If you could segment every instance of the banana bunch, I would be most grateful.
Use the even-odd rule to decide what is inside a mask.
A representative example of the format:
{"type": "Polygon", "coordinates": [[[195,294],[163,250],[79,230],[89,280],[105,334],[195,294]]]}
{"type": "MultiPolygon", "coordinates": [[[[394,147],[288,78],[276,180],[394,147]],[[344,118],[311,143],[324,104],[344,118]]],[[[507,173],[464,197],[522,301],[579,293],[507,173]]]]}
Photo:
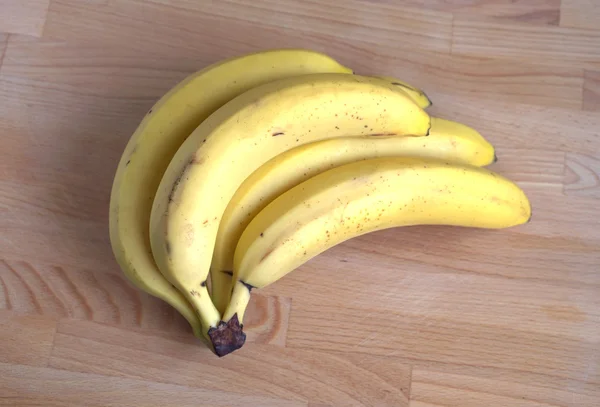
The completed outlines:
{"type": "Polygon", "coordinates": [[[140,289],[169,303],[188,320],[197,338],[204,338],[220,357],[244,345],[243,319],[252,289],[266,287],[325,250],[352,237],[391,227],[429,224],[484,228],[506,228],[527,222],[531,215],[530,203],[521,189],[509,180],[482,167],[496,160],[493,146],[475,130],[462,124],[430,116],[425,110],[431,103],[423,91],[395,78],[357,75],[327,55],[301,48],[264,51],[222,61],[188,77],[163,96],[147,113],[124,149],[114,180],[110,205],[110,237],[114,255],[127,278],[140,289]]]}

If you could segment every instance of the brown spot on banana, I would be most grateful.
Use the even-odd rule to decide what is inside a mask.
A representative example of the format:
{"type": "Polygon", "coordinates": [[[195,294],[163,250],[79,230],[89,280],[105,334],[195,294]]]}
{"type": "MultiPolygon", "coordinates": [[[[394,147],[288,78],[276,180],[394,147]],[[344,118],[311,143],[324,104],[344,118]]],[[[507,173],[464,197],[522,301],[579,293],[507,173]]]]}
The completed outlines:
{"type": "Polygon", "coordinates": [[[173,201],[176,190],[189,168],[193,165],[197,165],[202,163],[205,159],[197,157],[195,153],[190,159],[183,167],[178,177],[175,179],[168,197],[169,203],[173,201]]]}
{"type": "Polygon", "coordinates": [[[369,137],[375,137],[390,136],[394,136],[397,134],[395,133],[375,133],[371,134],[368,134],[369,137]]]}
{"type": "Polygon", "coordinates": [[[194,242],[195,238],[195,231],[193,225],[190,223],[186,223],[183,230],[187,247],[191,247],[194,242]]]}
{"type": "Polygon", "coordinates": [[[203,163],[204,161],[204,157],[198,157],[197,154],[194,154],[194,155],[190,161],[190,164],[193,165],[199,165],[203,163]]]}
{"type": "Polygon", "coordinates": [[[125,166],[127,167],[130,164],[132,156],[134,155],[137,149],[137,144],[136,144],[131,151],[128,156],[128,161],[127,161],[125,166]]]}
{"type": "Polygon", "coordinates": [[[184,173],[187,168],[187,166],[185,166],[179,176],[178,176],[173,184],[173,185],[169,194],[168,199],[169,203],[173,201],[174,199],[174,197],[175,191],[179,184],[184,173]]]}

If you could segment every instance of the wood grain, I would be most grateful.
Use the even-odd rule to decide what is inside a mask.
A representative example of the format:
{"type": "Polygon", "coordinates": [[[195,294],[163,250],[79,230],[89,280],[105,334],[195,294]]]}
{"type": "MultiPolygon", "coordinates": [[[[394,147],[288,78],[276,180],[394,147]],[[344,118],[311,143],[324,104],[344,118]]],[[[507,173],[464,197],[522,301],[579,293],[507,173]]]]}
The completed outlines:
{"type": "Polygon", "coordinates": [[[21,38],[11,38],[0,74],[0,95],[6,103],[0,114],[0,129],[8,135],[2,139],[3,150],[9,153],[1,165],[4,176],[0,190],[8,208],[7,216],[2,218],[2,226],[11,230],[13,238],[4,240],[0,249],[2,255],[18,259],[27,258],[27,252],[34,250],[37,259],[50,264],[62,264],[90,267],[115,268],[106,231],[110,187],[121,151],[143,114],[167,89],[186,75],[180,71],[159,68],[145,68],[155,58],[151,55],[142,56],[143,52],[135,53],[126,48],[108,48],[97,45],[73,45],[62,42],[32,41],[21,38]],[[53,134],[60,134],[60,143],[49,138],[39,139],[36,135],[46,133],[50,127],[53,134]],[[20,161],[28,164],[19,167],[20,161]]]}
{"type": "Polygon", "coordinates": [[[447,405],[504,407],[509,406],[537,407],[544,406],[594,406],[597,400],[598,392],[594,392],[590,394],[581,393],[575,384],[565,388],[559,388],[526,382],[514,382],[502,375],[481,373],[477,376],[462,375],[417,368],[413,370],[411,398],[410,407],[418,407],[447,405]]]}
{"type": "Polygon", "coordinates": [[[50,0],[29,0],[25,1],[19,0],[0,0],[0,32],[20,34],[24,34],[38,37],[41,36],[50,0]]]}
{"type": "Polygon", "coordinates": [[[408,37],[425,49],[448,52],[450,46],[452,25],[452,14],[423,10],[416,8],[399,12],[390,7],[367,8],[368,4],[355,1],[344,5],[343,13],[338,13],[339,8],[334,1],[320,5],[316,3],[287,1],[282,3],[266,0],[259,2],[213,2],[208,10],[204,3],[185,0],[154,2],[149,3],[137,0],[118,0],[110,3],[110,7],[83,5],[77,0],[55,0],[51,5],[44,33],[47,38],[64,38],[76,33],[87,36],[94,32],[94,37],[121,42],[125,39],[135,43],[151,41],[155,47],[161,48],[171,44],[208,53],[258,49],[267,46],[301,46],[310,38],[318,48],[332,49],[340,48],[336,41],[351,42],[360,37],[372,46],[381,44],[391,48],[402,45],[396,38],[408,37]],[[136,15],[136,19],[132,22],[129,15],[136,15]],[[223,47],[214,47],[215,40],[223,47]],[[148,36],[140,36],[140,31],[146,32],[148,36]],[[377,27],[373,27],[373,20],[377,20],[377,27]],[[235,31],[229,28],[235,22],[235,31]],[[346,38],[339,33],[349,33],[346,38]],[[188,41],[192,36],[198,41],[188,41]],[[433,20],[437,25],[431,27],[433,20]],[[259,42],[261,46],[252,45],[259,42]]]}
{"type": "Polygon", "coordinates": [[[431,112],[435,115],[445,118],[462,122],[475,128],[487,138],[500,150],[506,147],[511,148],[522,148],[542,150],[570,151],[586,153],[600,149],[600,116],[595,112],[591,112],[568,109],[491,100],[482,100],[474,96],[465,96],[437,94],[431,112]]]}
{"type": "Polygon", "coordinates": [[[460,54],[541,61],[546,61],[550,60],[557,65],[566,65],[582,67],[596,67],[600,65],[600,31],[553,26],[537,26],[522,24],[505,24],[485,22],[469,19],[455,18],[454,23],[452,52],[460,54]]]}
{"type": "Polygon", "coordinates": [[[0,31],[0,68],[1,68],[4,56],[4,52],[9,38],[10,34],[2,33],[0,31]]]}
{"type": "Polygon", "coordinates": [[[134,328],[187,331],[186,322],[167,305],[146,295],[140,291],[131,287],[120,273],[99,271],[21,262],[3,261],[0,265],[3,288],[6,294],[6,308],[17,314],[30,315],[42,315],[55,318],[65,317],[95,321],[134,328]]]}
{"type": "Polygon", "coordinates": [[[489,168],[510,178],[517,181],[523,186],[553,188],[564,184],[565,180],[565,153],[557,150],[529,149],[524,147],[520,148],[496,147],[497,162],[489,166],[489,168]]]}
{"type": "MultiPolygon", "coordinates": [[[[111,271],[83,269],[22,262],[0,261],[0,285],[4,294],[1,298],[0,307],[20,315],[40,315],[57,319],[62,318],[70,318],[96,322],[133,329],[167,332],[184,332],[190,336],[191,330],[186,321],[172,308],[165,303],[133,287],[117,269],[111,271]]],[[[248,342],[284,346],[287,338],[287,329],[291,304],[289,299],[275,296],[267,297],[255,295],[249,305],[246,326],[248,342]]]]}
{"type": "MultiPolygon", "coordinates": [[[[108,9],[83,7],[73,0],[53,3],[45,32],[49,37],[66,38],[74,31],[81,37],[113,41],[112,31],[104,30],[103,27],[121,24],[126,26],[120,29],[120,42],[125,36],[135,42],[144,37],[152,46],[154,52],[166,53],[165,58],[190,59],[177,48],[193,45],[182,36],[199,36],[203,40],[192,43],[200,54],[214,53],[216,48],[210,46],[211,38],[204,38],[203,33],[197,31],[199,21],[207,25],[207,29],[218,33],[222,53],[219,57],[227,57],[228,47],[242,47],[245,52],[256,49],[247,46],[252,43],[271,44],[265,46],[301,46],[309,39],[315,48],[329,53],[343,61],[353,60],[353,68],[362,73],[385,73],[402,77],[435,92],[474,94],[486,98],[554,106],[581,107],[582,69],[556,66],[526,61],[507,61],[503,59],[443,55],[428,47],[416,50],[413,41],[397,41],[392,45],[386,44],[376,38],[370,38],[375,34],[336,38],[335,42],[328,40],[336,35],[333,31],[317,32],[311,31],[300,17],[281,26],[272,22],[266,27],[248,14],[254,13],[260,17],[263,9],[255,10],[253,5],[234,31],[222,32],[223,24],[217,19],[236,14],[231,7],[244,8],[221,1],[218,7],[211,7],[211,13],[220,13],[218,17],[208,18],[200,3],[180,0],[163,1],[162,7],[151,29],[146,24],[130,24],[125,16],[129,11],[143,18],[146,9],[137,3],[121,2],[108,9]],[[169,23],[177,19],[180,31],[173,33],[169,23]],[[249,44],[230,44],[240,38],[248,38],[249,44]],[[162,50],[167,38],[172,40],[168,50],[162,50]],[[183,8],[168,8],[165,4],[176,5],[183,8]],[[275,38],[281,42],[277,45],[271,41],[275,38]],[[473,80],[478,80],[480,85],[474,85],[473,80]]],[[[314,3],[294,3],[290,5],[272,6],[268,12],[274,14],[269,20],[278,20],[277,13],[283,14],[291,7],[298,7],[306,15],[317,8],[314,3]]],[[[347,18],[357,24],[366,19],[363,25],[369,26],[368,15],[359,19],[347,18]]],[[[434,17],[425,13],[420,18],[427,22],[434,21],[434,17]]],[[[352,8],[348,13],[351,17],[358,12],[352,8]]],[[[380,22],[383,30],[392,27],[380,22]]],[[[338,9],[329,5],[330,14],[338,9]]],[[[375,9],[372,13],[385,13],[387,9],[379,11],[375,9]]],[[[359,7],[359,3],[349,3],[349,6],[359,7]]],[[[405,25],[389,19],[398,26],[405,25]]],[[[424,29],[417,28],[418,32],[429,31],[424,29]]]]}
{"type": "MultiPolygon", "coordinates": [[[[452,31],[452,15],[448,13],[424,9],[420,7],[399,7],[382,3],[374,7],[368,2],[357,0],[346,0],[342,8],[337,0],[310,0],[299,2],[291,0],[261,0],[250,3],[240,0],[220,1],[217,7],[211,7],[210,13],[223,18],[238,14],[243,15],[243,20],[272,27],[299,29],[307,33],[317,35],[331,35],[341,38],[359,38],[363,41],[394,47],[400,40],[414,44],[419,44],[419,48],[445,52],[449,51],[452,31]]],[[[166,5],[205,12],[205,5],[192,0],[156,0],[166,5]]]]}
{"type": "Polygon", "coordinates": [[[583,92],[583,106],[584,110],[600,112],[600,71],[585,71],[584,77],[583,92]]]}
{"type": "Polygon", "coordinates": [[[586,0],[383,0],[319,1],[67,0],[0,1],[0,295],[0,404],[14,406],[150,406],[157,405],[276,406],[532,406],[589,407],[600,405],[600,205],[600,75],[600,32],[597,2],[586,0]],[[320,255],[276,283],[254,293],[245,322],[249,343],[241,350],[220,360],[201,341],[193,337],[185,320],[163,302],[136,289],[124,278],[112,256],[107,230],[109,195],[116,165],[128,139],[152,103],[187,75],[222,59],[267,48],[304,47],[328,53],[361,74],[389,74],[423,88],[434,102],[430,114],[471,125],[494,144],[499,160],[490,168],[520,184],[533,204],[533,221],[521,227],[494,231],[433,226],[390,229],[352,239],[320,255]]]}
{"type": "Polygon", "coordinates": [[[589,214],[589,208],[595,206],[595,201],[584,197],[564,196],[559,189],[553,192],[541,191],[540,188],[528,188],[528,192],[537,208],[544,207],[543,211],[537,210],[536,216],[537,222],[530,228],[524,230],[524,233],[530,236],[541,236],[549,238],[558,238],[563,237],[571,239],[580,244],[582,248],[593,248],[598,243],[599,239],[596,226],[595,218],[591,218],[589,214]],[[565,219],[562,215],[567,212],[569,213],[569,218],[565,219]],[[543,205],[552,201],[552,205],[543,205]]]}
{"type": "Polygon", "coordinates": [[[566,155],[567,175],[564,190],[566,195],[580,196],[600,199],[600,157],[592,155],[570,153],[566,155]]]}
{"type": "MultiPolygon", "coordinates": [[[[585,339],[576,338],[567,333],[537,333],[527,329],[497,326],[494,322],[459,322],[434,316],[410,315],[400,312],[384,311],[376,308],[369,310],[356,306],[348,306],[341,310],[320,304],[312,307],[305,305],[293,317],[288,339],[288,347],[326,351],[360,352],[383,357],[396,357],[424,360],[436,360],[448,363],[461,363],[473,366],[486,366],[512,370],[532,371],[600,385],[600,377],[596,369],[589,369],[589,361],[594,359],[599,341],[597,328],[589,327],[582,335],[585,339]],[[324,329],[337,333],[322,340],[320,335],[324,329]],[[380,321],[390,321],[390,326],[380,321]]],[[[569,319],[578,314],[578,310],[557,308],[555,320],[569,319]]],[[[504,315],[500,309],[493,315],[504,315]]],[[[582,297],[586,302],[592,295],[582,297]]]]}
{"type": "MultiPolygon", "coordinates": [[[[498,58],[484,58],[452,54],[449,59],[447,64],[438,68],[439,73],[432,74],[424,86],[433,90],[432,97],[439,93],[455,95],[475,96],[479,99],[517,103],[576,109],[581,108],[583,82],[581,70],[571,66],[562,68],[541,62],[533,63],[528,60],[505,60],[498,58]]],[[[403,76],[400,70],[397,75],[403,76]]],[[[438,63],[442,59],[437,57],[438,63]]]]}
{"type": "Polygon", "coordinates": [[[481,20],[482,18],[500,22],[516,22],[529,25],[535,24],[542,25],[555,25],[559,23],[561,0],[503,0],[499,1],[495,0],[473,1],[452,0],[448,2],[443,1],[451,6],[446,9],[452,9],[454,16],[465,16],[481,20]]]}
{"type": "Polygon", "coordinates": [[[366,44],[355,42],[353,52],[358,54],[357,46],[361,46],[354,68],[358,73],[372,74],[384,72],[388,75],[402,78],[424,89],[437,108],[438,94],[473,97],[482,102],[489,100],[521,104],[527,104],[576,109],[580,109],[582,104],[583,73],[582,69],[571,66],[560,67],[555,65],[527,60],[511,60],[493,57],[480,57],[454,54],[449,55],[417,50],[406,51],[400,48],[382,54],[366,44]]]}
{"type": "Polygon", "coordinates": [[[0,388],[4,390],[0,400],[12,406],[25,406],[40,405],[56,407],[85,405],[94,407],[119,406],[155,406],[176,405],[181,407],[197,406],[200,400],[204,405],[219,406],[242,406],[254,405],[280,407],[305,407],[307,403],[253,395],[245,395],[155,382],[94,374],[76,373],[57,369],[23,366],[0,363],[0,388]]]}
{"type": "Polygon", "coordinates": [[[561,0],[560,9],[560,25],[566,27],[584,28],[597,30],[599,28],[598,21],[600,21],[600,3],[594,0],[561,0]]]}
{"type": "MultiPolygon", "coordinates": [[[[572,294],[580,293],[586,298],[599,286],[600,280],[597,273],[568,272],[553,264],[571,250],[565,240],[514,235],[495,237],[468,231],[457,232],[444,227],[428,228],[417,230],[388,231],[361,238],[329,251],[326,259],[316,259],[288,276],[275,287],[265,289],[265,292],[287,293],[297,287],[304,288],[295,297],[293,320],[307,302],[334,306],[336,301],[361,304],[369,302],[371,293],[385,276],[391,277],[386,289],[377,289],[384,299],[373,308],[385,310],[420,314],[433,312],[445,317],[485,320],[485,315],[493,313],[496,323],[501,323],[503,318],[508,318],[512,324],[543,332],[555,323],[546,310],[556,308],[570,309],[578,300],[558,297],[562,287],[570,287],[572,294]],[[537,294],[538,306],[513,300],[501,306],[508,308],[506,312],[489,307],[500,306],[484,299],[493,294],[486,291],[474,295],[479,288],[493,283],[508,291],[518,286],[530,287],[538,284],[545,288],[537,294]],[[318,276],[332,285],[341,272],[353,278],[362,273],[365,262],[380,258],[381,270],[373,271],[372,282],[366,282],[368,289],[363,289],[360,283],[350,284],[338,288],[340,295],[334,298],[328,298],[328,284],[310,290],[306,287],[318,276]],[[477,241],[489,250],[488,254],[471,254],[477,241]],[[533,251],[539,256],[539,264],[522,265],[533,251]],[[440,307],[438,298],[448,301],[458,309],[440,307]],[[391,251],[382,245],[386,241],[403,249],[391,251]],[[431,301],[432,309],[420,309],[423,301],[431,301]],[[539,325],[531,325],[531,319],[539,321],[539,325]],[[424,239],[414,240],[415,232],[424,239]],[[470,303],[471,299],[478,304],[476,308],[470,303]]],[[[574,270],[591,268],[600,258],[598,253],[583,253],[570,264],[574,270]]],[[[579,324],[581,317],[556,323],[566,325],[558,330],[583,329],[585,324],[579,324]]],[[[365,313],[373,312],[368,307],[365,313]]],[[[502,290],[497,295],[505,295],[502,290]]]]}
{"type": "MultiPolygon", "coordinates": [[[[56,330],[56,321],[51,318],[39,316],[21,316],[4,310],[0,310],[0,340],[2,344],[0,351],[0,362],[4,363],[19,364],[37,366],[47,366],[50,355],[53,345],[54,337],[56,330]]],[[[0,403],[3,397],[0,396],[0,403]]]]}
{"type": "Polygon", "coordinates": [[[289,318],[291,310],[291,298],[275,296],[268,296],[257,295],[252,298],[247,310],[248,314],[244,319],[244,330],[247,330],[247,342],[252,343],[272,344],[274,345],[285,346],[287,338],[287,331],[289,323],[289,318]]]}
{"type": "Polygon", "coordinates": [[[383,2],[396,5],[416,7],[423,7],[434,10],[450,12],[457,16],[462,16],[492,21],[525,23],[529,25],[533,24],[548,25],[555,25],[559,22],[561,1],[559,0],[466,0],[429,0],[426,2],[421,2],[417,0],[369,0],[376,4],[383,2]]]}
{"type": "Polygon", "coordinates": [[[360,405],[398,406],[407,404],[410,368],[396,363],[389,363],[383,358],[366,355],[332,356],[322,352],[285,349],[268,345],[250,344],[230,358],[217,359],[207,347],[201,347],[187,336],[166,335],[156,336],[146,332],[139,333],[89,322],[63,321],[59,325],[50,367],[74,371],[145,380],[163,383],[170,383],[242,394],[252,394],[275,397],[283,400],[304,401],[351,406],[360,405]]]}

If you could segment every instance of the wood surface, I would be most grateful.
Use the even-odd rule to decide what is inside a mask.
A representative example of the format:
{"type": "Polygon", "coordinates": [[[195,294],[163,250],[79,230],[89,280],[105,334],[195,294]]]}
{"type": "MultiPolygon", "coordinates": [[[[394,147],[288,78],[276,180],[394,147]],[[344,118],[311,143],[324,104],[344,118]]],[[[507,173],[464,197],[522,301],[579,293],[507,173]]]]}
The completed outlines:
{"type": "Polygon", "coordinates": [[[351,0],[225,0],[0,0],[0,344],[0,406],[408,406],[591,407],[600,405],[600,3],[596,0],[351,0]],[[434,103],[430,113],[472,125],[497,146],[499,161],[492,168],[521,184],[532,201],[534,217],[530,224],[509,230],[489,231],[442,227],[413,227],[384,231],[351,240],[322,254],[275,284],[255,293],[248,314],[248,342],[243,349],[220,360],[193,337],[185,321],[164,303],[133,288],[122,275],[111,253],[107,227],[110,186],[122,149],[146,111],[168,89],[189,74],[223,58],[267,48],[290,46],[323,50],[360,73],[393,75],[424,88],[434,103]]]}

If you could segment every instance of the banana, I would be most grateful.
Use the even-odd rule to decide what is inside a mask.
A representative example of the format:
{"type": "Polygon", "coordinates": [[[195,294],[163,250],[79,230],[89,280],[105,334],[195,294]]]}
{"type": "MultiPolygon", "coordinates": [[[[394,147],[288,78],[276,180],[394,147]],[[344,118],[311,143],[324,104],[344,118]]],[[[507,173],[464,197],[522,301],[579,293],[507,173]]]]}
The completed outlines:
{"type": "Polygon", "coordinates": [[[209,269],[219,224],[227,205],[242,182],[255,170],[273,157],[296,146],[323,139],[347,136],[426,135],[430,126],[430,118],[404,91],[382,80],[347,74],[316,74],[279,80],[252,89],[229,102],[198,126],[173,157],[160,184],[153,204],[150,221],[150,235],[152,252],[162,274],[185,294],[198,313],[217,354],[222,355],[232,350],[221,347],[221,335],[228,332],[219,324],[220,314],[210,299],[206,286],[209,269]]]}
{"type": "Polygon", "coordinates": [[[421,107],[425,109],[432,105],[431,101],[424,91],[405,82],[390,76],[373,76],[389,82],[393,85],[397,86],[401,88],[421,107]]]}
{"type": "Polygon", "coordinates": [[[478,166],[483,166],[493,163],[495,156],[493,146],[489,143],[475,130],[462,124],[438,118],[431,117],[431,129],[428,137],[423,138],[390,136],[382,138],[362,137],[344,137],[310,143],[290,150],[272,159],[249,176],[238,189],[224,212],[218,231],[211,266],[212,299],[218,310],[223,313],[230,299],[234,251],[241,235],[246,227],[255,216],[273,200],[296,185],[328,169],[356,161],[380,157],[407,156],[436,157],[456,162],[461,162],[478,166]]]}
{"type": "Polygon", "coordinates": [[[351,73],[351,71],[326,55],[307,50],[288,49],[266,51],[229,59],[210,66],[186,78],[161,98],[146,115],[128,142],[117,169],[111,193],[110,208],[110,238],[114,254],[123,272],[134,285],[152,295],[162,299],[178,310],[190,322],[196,336],[201,336],[201,329],[198,317],[186,298],[164,278],[158,269],[151,252],[149,233],[149,222],[152,203],[159,184],[170,160],[183,142],[202,121],[225,103],[249,89],[273,80],[307,74],[331,72],[338,73],[351,73]]]}
{"type": "Polygon", "coordinates": [[[223,315],[228,327],[240,329],[252,288],[262,288],[276,281],[305,262],[333,246],[353,237],[382,229],[401,226],[430,224],[485,228],[507,228],[527,222],[531,215],[531,206],[523,191],[512,182],[486,169],[433,158],[405,157],[387,157],[355,162],[326,171],[300,184],[281,195],[260,212],[250,223],[243,233],[236,248],[234,260],[234,287],[230,304],[223,315]]]}

